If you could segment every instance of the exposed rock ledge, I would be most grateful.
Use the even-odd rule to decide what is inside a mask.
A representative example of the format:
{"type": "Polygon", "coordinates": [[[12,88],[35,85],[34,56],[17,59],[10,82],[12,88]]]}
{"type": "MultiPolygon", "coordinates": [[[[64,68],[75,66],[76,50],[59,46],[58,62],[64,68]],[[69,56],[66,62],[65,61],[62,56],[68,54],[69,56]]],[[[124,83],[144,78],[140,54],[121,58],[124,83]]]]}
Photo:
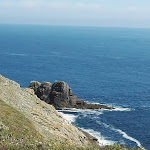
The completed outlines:
{"type": "MultiPolygon", "coordinates": [[[[28,88],[24,89],[22,87],[21,89],[19,84],[4,77],[0,75],[0,100],[6,103],[15,109],[24,114],[26,118],[28,118],[35,127],[37,131],[41,134],[44,139],[45,140],[50,141],[56,144],[63,143],[70,145],[87,147],[91,147],[98,144],[97,139],[86,133],[77,128],[67,121],[57,112],[53,106],[48,104],[43,101],[42,101],[35,95],[33,90],[28,88]]],[[[51,84],[46,82],[47,83],[39,84],[37,87],[37,82],[31,82],[30,86],[34,84],[35,89],[34,90],[40,95],[40,93],[42,97],[47,103],[49,99],[50,98],[46,97],[48,93],[50,88],[51,88],[51,84]]],[[[58,98],[54,96],[58,95],[63,101],[64,96],[61,92],[57,92],[63,90],[67,90],[64,92],[68,92],[68,86],[66,83],[62,82],[55,82],[51,89],[55,89],[51,95],[52,96],[53,96],[54,101],[58,98]],[[56,86],[62,84],[64,86],[56,86]]],[[[63,93],[71,96],[71,90],[70,88],[70,93],[63,93]]],[[[64,103],[60,103],[58,106],[64,106],[64,103]]],[[[56,106],[57,106],[57,102],[56,100],[55,105],[56,106]]],[[[74,96],[72,94],[72,97],[76,97],[74,96]]]]}
{"type": "Polygon", "coordinates": [[[33,89],[36,95],[42,100],[49,104],[53,105],[56,109],[65,108],[69,108],[86,109],[114,109],[111,107],[109,107],[105,105],[95,104],[91,104],[87,103],[82,100],[77,98],[78,97],[74,95],[71,89],[68,85],[68,84],[63,81],[55,81],[54,84],[49,83],[51,82],[46,82],[40,83],[36,81],[31,81],[29,85],[29,88],[33,89]]]}

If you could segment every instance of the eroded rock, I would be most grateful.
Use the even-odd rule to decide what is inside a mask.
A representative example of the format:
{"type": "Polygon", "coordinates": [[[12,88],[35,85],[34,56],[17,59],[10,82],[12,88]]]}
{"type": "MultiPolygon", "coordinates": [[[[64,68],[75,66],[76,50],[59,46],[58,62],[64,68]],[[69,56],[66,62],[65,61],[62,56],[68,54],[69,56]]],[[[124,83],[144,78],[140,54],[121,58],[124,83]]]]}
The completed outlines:
{"type": "Polygon", "coordinates": [[[57,108],[68,107],[68,108],[73,106],[77,99],[77,97],[73,94],[71,89],[68,85],[68,84],[62,81],[55,81],[53,85],[52,86],[51,92],[50,95],[50,104],[54,105],[57,108]]]}
{"type": "Polygon", "coordinates": [[[109,107],[105,105],[95,104],[91,104],[87,103],[82,100],[77,98],[78,97],[74,95],[71,89],[68,84],[63,81],[55,81],[54,84],[52,84],[48,82],[44,82],[40,84],[39,82],[33,81],[32,81],[29,86],[31,88],[35,90],[35,94],[42,100],[48,103],[53,105],[54,107],[58,109],[63,108],[69,108],[86,109],[114,109],[111,107],[109,107]]]}
{"type": "Polygon", "coordinates": [[[50,96],[52,84],[49,82],[42,82],[44,83],[40,83],[42,84],[38,87],[36,92],[35,93],[37,96],[38,97],[42,100],[48,103],[50,103],[50,97],[48,96],[50,96]]]}

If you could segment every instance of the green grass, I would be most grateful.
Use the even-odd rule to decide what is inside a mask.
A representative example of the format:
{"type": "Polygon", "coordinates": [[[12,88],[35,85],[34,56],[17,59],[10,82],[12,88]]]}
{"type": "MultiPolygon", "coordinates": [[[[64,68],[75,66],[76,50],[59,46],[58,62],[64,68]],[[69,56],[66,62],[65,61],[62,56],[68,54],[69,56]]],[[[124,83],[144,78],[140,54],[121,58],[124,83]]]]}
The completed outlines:
{"type": "Polygon", "coordinates": [[[0,149],[17,150],[23,149],[26,150],[36,149],[41,147],[41,142],[46,145],[47,143],[45,144],[43,139],[41,135],[35,130],[35,128],[29,120],[21,113],[17,111],[11,107],[0,100],[0,120],[2,123],[0,126],[0,149]]]}
{"type": "MultiPolygon", "coordinates": [[[[79,148],[74,146],[70,146],[65,143],[59,144],[61,143],[57,143],[57,141],[45,141],[41,135],[36,131],[34,126],[32,124],[29,119],[28,119],[21,113],[17,111],[2,101],[0,99],[0,150],[130,150],[122,147],[118,145],[111,146],[107,146],[100,148],[79,148]]],[[[134,150],[140,150],[140,148],[135,148],[137,149],[131,149],[134,150]]]]}

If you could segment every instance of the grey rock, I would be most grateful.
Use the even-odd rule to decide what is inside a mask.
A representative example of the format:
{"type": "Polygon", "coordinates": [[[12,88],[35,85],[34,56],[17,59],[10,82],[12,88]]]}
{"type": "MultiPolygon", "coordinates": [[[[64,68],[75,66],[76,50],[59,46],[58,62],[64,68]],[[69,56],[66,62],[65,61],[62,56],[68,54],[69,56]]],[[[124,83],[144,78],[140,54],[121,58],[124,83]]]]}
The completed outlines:
{"type": "Polygon", "coordinates": [[[33,89],[36,94],[38,87],[42,84],[40,82],[36,81],[31,81],[29,85],[29,88],[33,89]]]}
{"type": "Polygon", "coordinates": [[[39,98],[47,103],[50,103],[50,99],[49,96],[51,92],[51,90],[52,84],[49,82],[45,82],[41,83],[41,84],[37,89],[35,93],[37,96],[39,98]]]}
{"type": "Polygon", "coordinates": [[[64,108],[69,108],[86,109],[114,109],[114,108],[106,106],[106,105],[95,104],[91,104],[87,103],[82,100],[77,98],[78,97],[74,95],[71,89],[68,84],[63,81],[55,81],[54,84],[52,84],[48,82],[43,82],[42,84],[38,83],[40,82],[32,81],[29,86],[30,87],[33,89],[34,89],[35,93],[39,98],[47,103],[51,104],[52,105],[57,109],[64,108]]]}
{"type": "Polygon", "coordinates": [[[68,108],[73,107],[73,106],[75,103],[77,99],[77,97],[73,94],[71,89],[68,85],[68,84],[62,81],[55,81],[53,85],[52,86],[51,92],[50,95],[50,100],[51,98],[50,104],[54,105],[57,108],[67,107],[68,108]]]}

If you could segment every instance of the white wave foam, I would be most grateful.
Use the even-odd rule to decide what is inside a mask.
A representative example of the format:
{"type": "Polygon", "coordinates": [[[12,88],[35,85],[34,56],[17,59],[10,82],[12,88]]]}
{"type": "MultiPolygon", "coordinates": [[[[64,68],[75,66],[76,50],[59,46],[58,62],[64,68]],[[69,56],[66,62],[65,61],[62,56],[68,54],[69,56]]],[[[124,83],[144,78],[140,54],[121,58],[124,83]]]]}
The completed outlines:
{"type": "Polygon", "coordinates": [[[71,108],[64,108],[57,111],[60,112],[75,112],[75,113],[79,112],[79,109],[71,108]]]}
{"type": "Polygon", "coordinates": [[[114,104],[103,104],[106,105],[109,107],[112,107],[115,108],[107,111],[130,111],[134,109],[118,106],[117,106],[114,104]]]}
{"type": "Polygon", "coordinates": [[[98,116],[104,113],[104,111],[131,111],[131,109],[129,108],[123,108],[119,106],[117,106],[113,108],[116,108],[111,110],[105,109],[97,109],[93,110],[89,109],[83,109],[69,108],[65,108],[61,110],[57,110],[60,112],[70,112],[79,113],[80,116],[81,114],[85,117],[88,115],[93,114],[97,116],[98,116]]]}
{"type": "Polygon", "coordinates": [[[96,115],[97,116],[103,114],[102,110],[94,110],[84,109],[86,110],[80,109],[79,111],[82,115],[86,116],[92,114],[96,115]]]}
{"type": "Polygon", "coordinates": [[[131,109],[129,108],[124,108],[117,106],[113,108],[116,108],[111,111],[131,111],[131,109]]]}
{"type": "MultiPolygon", "coordinates": [[[[92,104],[100,104],[101,106],[101,103],[97,102],[93,102],[85,100],[83,100],[87,103],[92,104]]],[[[93,99],[94,101],[94,98],[93,99]]],[[[103,104],[102,103],[102,105],[103,105],[103,104]]]]}
{"type": "Polygon", "coordinates": [[[59,112],[59,114],[61,114],[67,121],[71,123],[75,122],[75,121],[78,116],[70,114],[66,114],[62,112],[59,112]]]}
{"type": "Polygon", "coordinates": [[[117,129],[112,126],[108,125],[104,123],[102,123],[105,127],[110,129],[116,132],[117,132],[123,136],[124,138],[134,142],[138,145],[137,146],[144,150],[145,150],[142,146],[140,142],[134,138],[128,135],[126,135],[128,134],[123,131],[119,129],[117,129]]]}
{"type": "Polygon", "coordinates": [[[115,142],[114,141],[106,140],[105,137],[102,136],[100,132],[95,131],[92,129],[87,129],[81,128],[82,130],[88,133],[97,138],[100,146],[111,145],[115,144],[115,142]]]}
{"type": "MultiPolygon", "coordinates": [[[[88,110],[76,109],[72,108],[74,109],[68,109],[58,110],[58,111],[67,121],[71,123],[75,122],[76,118],[80,115],[76,115],[63,113],[63,111],[66,112],[64,111],[68,112],[72,112],[83,113],[81,114],[85,116],[87,115],[93,113],[91,114],[95,113],[94,114],[96,113],[101,114],[103,113],[100,111],[88,110]]],[[[93,136],[97,138],[100,146],[108,145],[112,145],[116,143],[115,141],[106,140],[105,137],[102,136],[100,132],[95,131],[92,129],[88,129],[80,128],[84,131],[87,132],[93,136]]],[[[139,147],[144,150],[145,150],[141,145],[141,143],[139,141],[132,137],[128,135],[123,131],[119,129],[117,129],[110,125],[108,125],[104,123],[102,123],[98,121],[95,122],[105,125],[104,126],[104,127],[109,128],[109,129],[119,133],[120,134],[126,139],[127,139],[136,143],[138,147],[139,147]]],[[[121,107],[121,111],[123,111],[122,108],[121,107]]],[[[128,111],[129,110],[124,110],[124,111],[128,111]]]]}
{"type": "Polygon", "coordinates": [[[136,143],[137,145],[137,146],[141,147],[141,143],[137,140],[132,137],[127,135],[126,133],[119,129],[115,129],[118,133],[122,134],[123,137],[127,139],[136,143]]]}
{"type": "Polygon", "coordinates": [[[61,110],[58,110],[58,112],[70,112],[79,113],[79,115],[83,115],[85,117],[88,115],[93,114],[97,116],[103,114],[102,110],[97,110],[83,109],[77,109],[73,108],[69,109],[65,108],[61,110]]]}

